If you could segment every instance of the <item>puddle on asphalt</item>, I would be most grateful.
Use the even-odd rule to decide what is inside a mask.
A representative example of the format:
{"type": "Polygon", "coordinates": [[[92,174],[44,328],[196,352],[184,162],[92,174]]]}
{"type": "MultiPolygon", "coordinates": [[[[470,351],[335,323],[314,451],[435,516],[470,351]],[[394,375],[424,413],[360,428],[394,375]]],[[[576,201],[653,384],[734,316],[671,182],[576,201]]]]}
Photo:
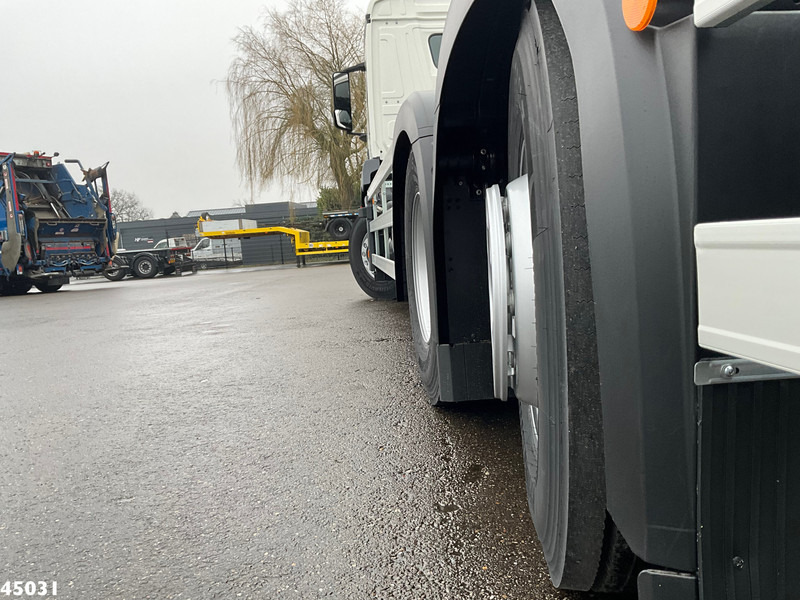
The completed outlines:
{"type": "Polygon", "coordinates": [[[468,467],[467,472],[465,476],[465,483],[476,483],[482,479],[484,474],[484,467],[479,464],[473,464],[468,467]]]}
{"type": "Polygon", "coordinates": [[[434,510],[439,513],[449,513],[457,511],[460,507],[454,504],[439,503],[434,504],[434,510]]]}

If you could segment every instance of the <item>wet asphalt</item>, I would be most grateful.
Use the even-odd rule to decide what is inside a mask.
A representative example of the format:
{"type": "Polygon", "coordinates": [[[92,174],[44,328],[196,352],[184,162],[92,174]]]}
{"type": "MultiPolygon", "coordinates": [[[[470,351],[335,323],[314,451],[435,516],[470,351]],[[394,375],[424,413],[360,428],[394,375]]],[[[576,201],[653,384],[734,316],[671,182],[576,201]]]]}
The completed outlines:
{"type": "Polygon", "coordinates": [[[527,510],[516,405],[490,402],[439,410],[428,405],[412,357],[406,304],[372,301],[357,288],[345,264],[211,271],[188,276],[112,282],[95,279],[73,283],[57,293],[0,299],[0,581],[57,581],[58,599],[234,599],[238,598],[523,599],[575,598],[552,589],[527,510]]]}

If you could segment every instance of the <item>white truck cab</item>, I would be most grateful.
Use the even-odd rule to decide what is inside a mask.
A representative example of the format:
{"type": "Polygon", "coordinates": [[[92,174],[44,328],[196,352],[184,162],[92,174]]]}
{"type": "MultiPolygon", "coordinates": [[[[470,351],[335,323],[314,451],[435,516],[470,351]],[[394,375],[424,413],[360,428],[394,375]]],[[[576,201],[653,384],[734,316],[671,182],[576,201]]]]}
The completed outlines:
{"type": "Polygon", "coordinates": [[[412,92],[426,90],[433,90],[436,82],[439,53],[445,17],[449,6],[449,1],[390,0],[372,0],[369,6],[365,42],[365,55],[367,95],[370,100],[368,107],[368,147],[370,157],[382,157],[391,145],[397,115],[401,105],[412,92]]]}
{"type": "Polygon", "coordinates": [[[350,72],[365,71],[368,101],[367,112],[367,141],[369,157],[383,159],[392,142],[396,118],[401,105],[414,92],[435,89],[438,61],[444,23],[450,2],[441,0],[372,0],[368,6],[365,31],[365,63],[334,75],[334,116],[339,127],[352,132],[352,109],[350,101],[350,72]]]}

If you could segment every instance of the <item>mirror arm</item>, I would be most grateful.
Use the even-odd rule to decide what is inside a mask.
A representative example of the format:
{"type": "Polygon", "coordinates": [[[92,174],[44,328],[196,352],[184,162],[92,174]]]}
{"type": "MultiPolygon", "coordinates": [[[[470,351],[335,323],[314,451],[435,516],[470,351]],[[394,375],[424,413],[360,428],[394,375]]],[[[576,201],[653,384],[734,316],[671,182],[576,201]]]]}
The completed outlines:
{"type": "Polygon", "coordinates": [[[339,72],[344,74],[348,74],[356,72],[365,72],[366,70],[365,63],[363,62],[356,65],[347,68],[339,72]]]}

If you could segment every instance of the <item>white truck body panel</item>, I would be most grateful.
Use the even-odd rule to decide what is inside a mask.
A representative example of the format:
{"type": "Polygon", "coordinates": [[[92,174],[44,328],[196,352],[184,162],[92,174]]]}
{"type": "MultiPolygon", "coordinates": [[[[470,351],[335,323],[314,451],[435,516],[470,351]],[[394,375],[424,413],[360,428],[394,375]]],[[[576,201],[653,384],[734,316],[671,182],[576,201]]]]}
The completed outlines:
{"type": "Polygon", "coordinates": [[[431,37],[441,35],[450,0],[372,0],[368,8],[365,45],[367,95],[369,99],[368,114],[368,149],[370,157],[382,157],[391,146],[396,118],[401,105],[409,95],[416,91],[435,89],[437,69],[434,63],[431,46],[431,37]]]}
{"type": "Polygon", "coordinates": [[[771,0],[695,0],[694,9],[694,18],[695,26],[699,28],[714,27],[729,24],[768,4],[771,0]]]}
{"type": "Polygon", "coordinates": [[[698,340],[702,347],[800,374],[800,311],[797,306],[800,295],[800,218],[700,224],[695,229],[695,245],[697,250],[698,304],[699,317],[698,340]]]}

